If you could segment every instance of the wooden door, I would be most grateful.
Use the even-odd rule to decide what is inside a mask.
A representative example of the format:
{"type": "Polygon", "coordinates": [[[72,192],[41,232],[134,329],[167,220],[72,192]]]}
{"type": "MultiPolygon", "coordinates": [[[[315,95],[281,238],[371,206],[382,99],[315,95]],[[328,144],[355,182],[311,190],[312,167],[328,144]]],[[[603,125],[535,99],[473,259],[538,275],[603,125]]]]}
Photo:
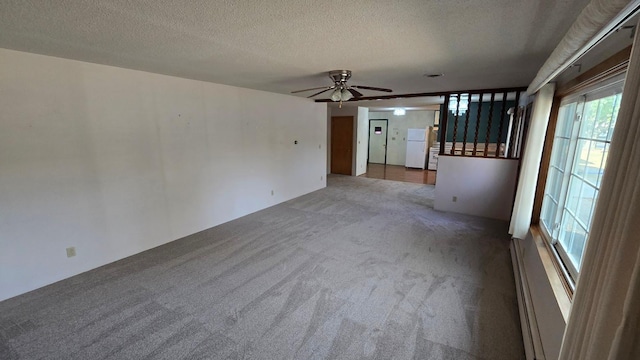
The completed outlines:
{"type": "Polygon", "coordinates": [[[352,175],[353,140],[353,128],[354,120],[352,116],[340,116],[338,117],[332,117],[331,126],[331,173],[337,174],[352,175]]]}

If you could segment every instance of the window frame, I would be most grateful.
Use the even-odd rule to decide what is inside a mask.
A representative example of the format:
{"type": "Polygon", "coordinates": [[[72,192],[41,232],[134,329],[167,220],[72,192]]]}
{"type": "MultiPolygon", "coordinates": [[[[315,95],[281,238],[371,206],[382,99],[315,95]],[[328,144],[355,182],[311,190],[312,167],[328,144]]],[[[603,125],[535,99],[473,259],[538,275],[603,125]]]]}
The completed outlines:
{"type": "MultiPolygon", "coordinates": [[[[574,168],[578,143],[582,139],[580,134],[586,103],[622,93],[624,84],[624,74],[618,74],[584,88],[572,94],[556,98],[558,102],[555,121],[552,131],[548,132],[546,136],[550,138],[550,145],[549,154],[546,164],[547,168],[545,172],[544,184],[540,184],[543,190],[537,195],[542,197],[539,202],[540,209],[538,214],[537,223],[543,238],[558,265],[557,267],[564,277],[572,293],[575,289],[575,285],[580,270],[575,267],[563,245],[559,240],[560,227],[567,211],[571,213],[570,209],[567,209],[567,200],[571,179],[575,177],[593,187],[599,193],[600,188],[598,184],[594,186],[589,181],[574,174],[574,168]],[[576,103],[569,138],[569,143],[563,170],[552,164],[553,148],[556,144],[557,132],[561,121],[566,120],[559,118],[563,107],[576,103]],[[543,219],[545,198],[548,197],[554,201],[553,197],[547,194],[549,171],[553,167],[562,173],[561,189],[557,201],[552,229],[548,229],[543,219]]],[[[586,230],[585,247],[587,243],[591,224],[578,224],[586,230]]],[[[605,145],[610,143],[610,136],[604,140],[605,145]]],[[[579,221],[576,214],[572,214],[574,221],[579,221]]],[[[593,207],[592,212],[597,206],[597,202],[593,207]]],[[[596,139],[588,139],[592,141],[596,139]]]]}

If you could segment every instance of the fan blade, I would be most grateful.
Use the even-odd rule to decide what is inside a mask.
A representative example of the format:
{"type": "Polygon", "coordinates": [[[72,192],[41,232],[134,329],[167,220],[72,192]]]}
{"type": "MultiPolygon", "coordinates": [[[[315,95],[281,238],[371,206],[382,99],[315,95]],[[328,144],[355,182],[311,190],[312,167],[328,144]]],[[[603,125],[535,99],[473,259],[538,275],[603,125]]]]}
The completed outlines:
{"type": "Polygon", "coordinates": [[[388,92],[392,92],[392,90],[390,89],[374,87],[364,86],[353,85],[350,87],[354,88],[370,90],[388,92]]]}
{"type": "Polygon", "coordinates": [[[326,89],[328,87],[326,86],[321,86],[323,87],[319,87],[307,89],[295,91],[290,92],[293,93],[297,93],[309,91],[314,90],[322,89],[326,89]]]}
{"type": "Polygon", "coordinates": [[[350,88],[346,89],[355,97],[353,98],[359,98],[363,96],[364,95],[356,90],[350,88]]]}
{"type": "Polygon", "coordinates": [[[327,91],[331,90],[335,88],[335,86],[333,86],[326,88],[326,89],[309,96],[307,97],[310,98],[323,93],[327,91]]]}

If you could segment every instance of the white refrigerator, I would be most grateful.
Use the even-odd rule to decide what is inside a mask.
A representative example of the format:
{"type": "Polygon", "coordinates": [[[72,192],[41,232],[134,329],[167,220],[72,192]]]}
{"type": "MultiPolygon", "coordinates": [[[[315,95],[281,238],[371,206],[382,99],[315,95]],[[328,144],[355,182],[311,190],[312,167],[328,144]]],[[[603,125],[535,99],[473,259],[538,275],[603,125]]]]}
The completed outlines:
{"type": "Polygon", "coordinates": [[[428,149],[427,148],[427,129],[408,129],[407,140],[407,145],[405,167],[410,168],[414,168],[425,169],[428,149]]]}

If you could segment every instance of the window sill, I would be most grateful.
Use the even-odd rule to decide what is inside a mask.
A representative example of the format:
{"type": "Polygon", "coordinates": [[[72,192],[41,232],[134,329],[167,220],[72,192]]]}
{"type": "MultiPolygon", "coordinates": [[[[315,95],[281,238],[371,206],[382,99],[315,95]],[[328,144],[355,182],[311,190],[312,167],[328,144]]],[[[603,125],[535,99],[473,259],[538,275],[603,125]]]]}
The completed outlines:
{"type": "Polygon", "coordinates": [[[533,240],[541,260],[544,270],[556,299],[559,308],[566,324],[568,319],[572,301],[573,293],[559,267],[551,250],[544,239],[541,231],[537,225],[533,225],[530,229],[533,240]]]}

